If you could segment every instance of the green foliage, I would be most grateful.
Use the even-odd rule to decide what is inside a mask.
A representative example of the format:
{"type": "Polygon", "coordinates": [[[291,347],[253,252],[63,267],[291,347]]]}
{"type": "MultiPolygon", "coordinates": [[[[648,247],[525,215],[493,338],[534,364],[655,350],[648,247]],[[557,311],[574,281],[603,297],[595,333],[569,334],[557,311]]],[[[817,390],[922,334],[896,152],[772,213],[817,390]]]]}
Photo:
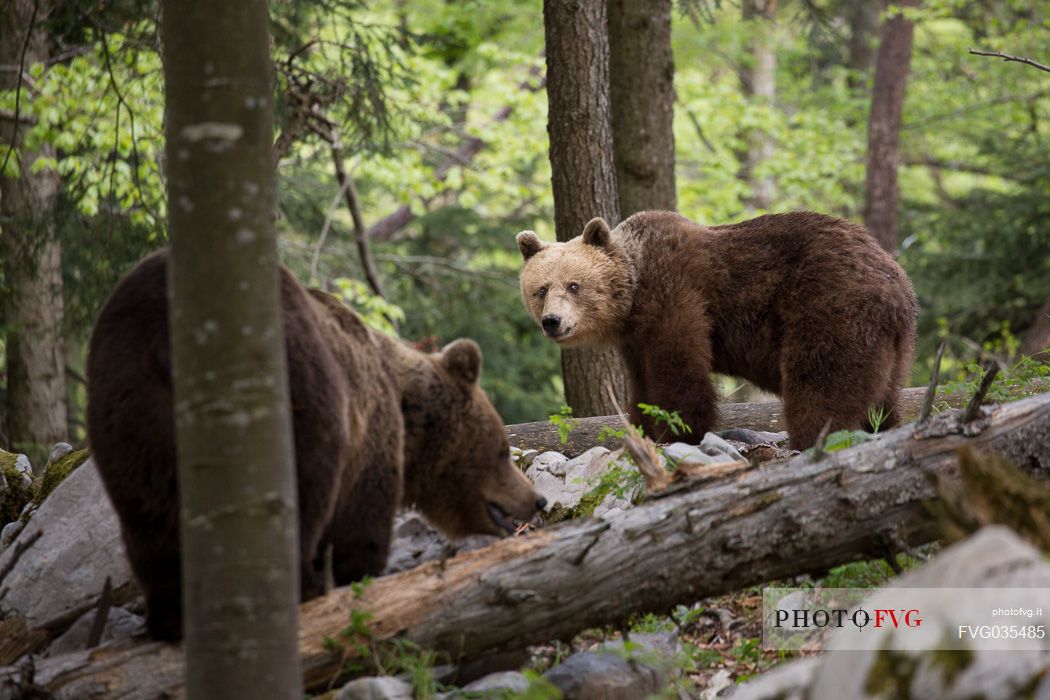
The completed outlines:
{"type": "MultiPolygon", "coordinates": [[[[1029,357],[1022,357],[1014,363],[1002,369],[997,375],[986,395],[986,400],[997,403],[1003,403],[1050,391],[1050,384],[1044,380],[1050,379],[1050,365],[1029,357]]],[[[961,392],[967,401],[974,396],[984,377],[986,369],[981,365],[972,361],[964,366],[965,374],[963,379],[945,383],[942,388],[949,392],[961,392]]]]}
{"type": "Polygon", "coordinates": [[[340,277],[332,280],[337,296],[357,313],[365,323],[387,334],[397,337],[397,330],[394,324],[403,322],[405,317],[404,312],[400,307],[371,292],[367,285],[361,280],[340,277]]]}
{"type": "Polygon", "coordinates": [[[572,418],[572,407],[562,405],[559,414],[553,414],[549,416],[549,422],[556,427],[560,439],[563,444],[567,443],[569,434],[579,425],[577,421],[572,418]]]}
{"type": "Polygon", "coordinates": [[[871,428],[873,433],[878,433],[888,416],[886,408],[882,405],[869,407],[867,414],[868,418],[868,422],[871,428]]]}
{"type": "Polygon", "coordinates": [[[654,405],[639,402],[638,406],[644,415],[650,417],[657,423],[662,423],[668,426],[673,435],[677,436],[686,433],[692,433],[691,427],[685,423],[677,411],[669,411],[654,405]]]}

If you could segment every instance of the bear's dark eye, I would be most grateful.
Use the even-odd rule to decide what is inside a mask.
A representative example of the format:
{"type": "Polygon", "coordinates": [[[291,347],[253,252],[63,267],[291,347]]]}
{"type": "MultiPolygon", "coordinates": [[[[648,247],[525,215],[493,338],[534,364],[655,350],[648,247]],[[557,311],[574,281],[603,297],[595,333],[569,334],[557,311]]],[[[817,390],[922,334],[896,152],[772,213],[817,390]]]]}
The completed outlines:
{"type": "Polygon", "coordinates": [[[538,288],[537,293],[536,293],[538,297],[542,299],[543,298],[547,295],[548,290],[549,289],[545,286],[538,288]]]}
{"type": "Polygon", "coordinates": [[[579,292],[580,287],[578,283],[573,282],[568,285],[567,288],[569,292],[575,294],[579,292]]]}

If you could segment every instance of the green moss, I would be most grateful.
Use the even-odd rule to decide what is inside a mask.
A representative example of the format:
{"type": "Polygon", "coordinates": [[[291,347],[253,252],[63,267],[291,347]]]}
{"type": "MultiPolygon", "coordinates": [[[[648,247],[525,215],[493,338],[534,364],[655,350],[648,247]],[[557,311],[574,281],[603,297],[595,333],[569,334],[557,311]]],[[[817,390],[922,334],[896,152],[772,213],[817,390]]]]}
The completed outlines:
{"type": "Polygon", "coordinates": [[[66,477],[86,461],[90,454],[88,449],[73,450],[55,461],[47,464],[39,483],[34,502],[39,505],[66,477]]]}
{"type": "Polygon", "coordinates": [[[25,505],[32,499],[33,493],[32,485],[26,482],[24,475],[16,469],[16,464],[20,455],[0,450],[0,471],[7,486],[0,491],[0,526],[17,519],[25,505]]]}
{"type": "Polygon", "coordinates": [[[886,649],[881,649],[876,652],[876,656],[865,681],[864,690],[868,695],[883,698],[898,700],[911,700],[911,687],[918,665],[918,658],[907,653],[886,649]]]}
{"type": "Polygon", "coordinates": [[[955,678],[969,667],[973,661],[974,654],[970,649],[964,648],[942,649],[930,651],[930,664],[935,668],[940,669],[943,673],[946,689],[954,683],[955,678]]]}

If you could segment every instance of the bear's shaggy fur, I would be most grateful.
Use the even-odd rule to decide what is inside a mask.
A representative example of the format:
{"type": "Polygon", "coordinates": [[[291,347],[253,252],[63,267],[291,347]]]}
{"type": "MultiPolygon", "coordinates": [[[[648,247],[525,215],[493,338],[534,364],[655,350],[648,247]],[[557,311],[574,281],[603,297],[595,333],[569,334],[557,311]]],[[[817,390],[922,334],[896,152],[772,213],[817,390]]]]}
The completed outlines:
{"type": "Polygon", "coordinates": [[[883,407],[886,427],[897,423],[899,391],[909,372],[916,333],[917,300],[905,272],[861,227],[844,220],[809,212],[769,215],[735,224],[704,227],[672,212],[650,211],[634,215],[611,231],[601,218],[588,222],[581,236],[565,243],[544,244],[531,230],[518,233],[517,241],[525,261],[520,280],[524,304],[549,337],[563,347],[611,343],[621,349],[629,377],[632,419],[655,438],[666,437],[665,429],[640,414],[639,401],[679,411],[697,440],[716,423],[717,409],[711,371],[741,377],[782,396],[791,446],[798,449],[812,445],[827,422],[832,430],[864,427],[870,407],[883,407]]]}
{"type": "MultiPolygon", "coordinates": [[[[482,355],[472,340],[454,341],[437,354],[427,355],[370,329],[331,295],[304,288],[289,271],[281,269],[281,300],[290,388],[299,500],[302,594],[305,601],[323,590],[319,559],[331,544],[334,579],[339,586],[382,571],[388,555],[395,511],[402,503],[417,505],[427,518],[453,537],[473,533],[505,534],[513,517],[528,521],[542,502],[528,481],[512,464],[502,421],[478,384],[482,355]]],[[[92,333],[87,368],[89,438],[96,463],[120,520],[132,568],[146,595],[148,630],[155,639],[178,639],[181,635],[181,578],[174,428],[166,294],[167,253],[163,251],[146,258],[121,281],[102,310],[92,333]]]]}

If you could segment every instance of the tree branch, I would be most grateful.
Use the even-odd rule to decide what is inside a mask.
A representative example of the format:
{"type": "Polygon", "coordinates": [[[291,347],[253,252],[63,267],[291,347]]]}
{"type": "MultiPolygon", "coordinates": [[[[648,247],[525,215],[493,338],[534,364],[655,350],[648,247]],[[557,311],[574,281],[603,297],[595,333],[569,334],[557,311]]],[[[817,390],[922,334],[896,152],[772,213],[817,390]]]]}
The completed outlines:
{"type": "Polygon", "coordinates": [[[1031,59],[1023,57],[1018,57],[1000,52],[990,51],[981,51],[971,48],[969,51],[970,54],[975,55],[1001,58],[1004,62],[1017,62],[1025,64],[1046,72],[1050,72],[1050,67],[1037,62],[1031,59]]]}

